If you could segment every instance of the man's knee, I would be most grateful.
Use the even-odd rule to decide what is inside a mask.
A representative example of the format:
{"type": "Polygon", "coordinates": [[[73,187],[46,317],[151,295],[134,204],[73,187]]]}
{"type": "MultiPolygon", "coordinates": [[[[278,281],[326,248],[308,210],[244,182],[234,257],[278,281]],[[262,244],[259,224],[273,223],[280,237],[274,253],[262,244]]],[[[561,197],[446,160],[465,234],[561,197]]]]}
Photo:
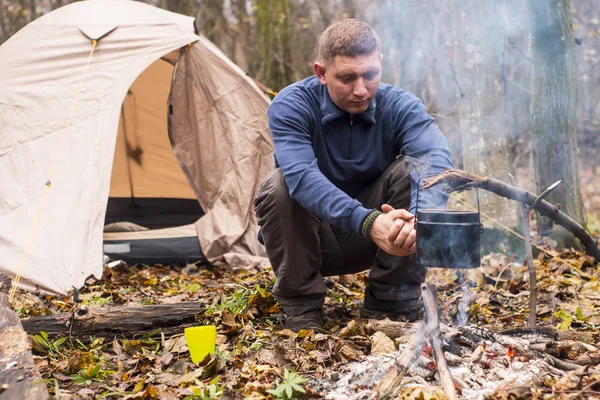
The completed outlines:
{"type": "Polygon", "coordinates": [[[404,156],[400,156],[392,163],[388,169],[388,181],[392,184],[399,181],[405,181],[410,182],[410,178],[411,168],[410,163],[408,157],[404,156]]]}
{"type": "Polygon", "coordinates": [[[285,182],[281,168],[276,168],[266,176],[257,193],[254,199],[254,208],[260,224],[260,219],[263,217],[278,204],[285,202],[289,202],[291,199],[288,188],[285,182]]]}

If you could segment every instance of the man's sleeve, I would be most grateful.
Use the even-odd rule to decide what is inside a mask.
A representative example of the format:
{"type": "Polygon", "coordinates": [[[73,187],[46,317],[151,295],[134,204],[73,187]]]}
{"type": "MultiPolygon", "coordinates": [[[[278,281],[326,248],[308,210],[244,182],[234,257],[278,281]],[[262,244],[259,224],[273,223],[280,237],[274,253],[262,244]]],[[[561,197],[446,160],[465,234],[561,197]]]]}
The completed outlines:
{"type": "Polygon", "coordinates": [[[275,152],[278,164],[282,171],[291,197],[314,215],[328,222],[341,229],[361,235],[362,222],[371,210],[364,208],[358,200],[353,199],[329,181],[318,168],[317,160],[313,151],[310,131],[311,127],[311,117],[308,110],[302,108],[303,101],[293,93],[288,93],[283,98],[277,99],[272,103],[268,110],[269,124],[275,147],[275,152]]]}
{"type": "MultiPolygon", "coordinates": [[[[447,141],[432,117],[427,112],[421,101],[413,95],[406,92],[396,103],[397,108],[395,125],[398,130],[395,143],[398,153],[407,156],[411,161],[411,205],[409,211],[415,215],[417,204],[417,185],[420,180],[440,174],[445,170],[454,168],[451,158],[451,154],[447,141]]],[[[445,208],[448,200],[448,194],[435,187],[427,190],[421,189],[419,197],[419,208],[445,208]]]]}

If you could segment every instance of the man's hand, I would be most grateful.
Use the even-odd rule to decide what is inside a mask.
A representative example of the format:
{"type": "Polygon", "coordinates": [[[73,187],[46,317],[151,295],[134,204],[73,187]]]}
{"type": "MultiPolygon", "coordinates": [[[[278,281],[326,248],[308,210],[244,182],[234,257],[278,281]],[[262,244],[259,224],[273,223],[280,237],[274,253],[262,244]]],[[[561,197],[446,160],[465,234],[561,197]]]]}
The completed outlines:
{"type": "Polygon", "coordinates": [[[385,203],[382,207],[383,214],[379,215],[373,223],[370,234],[372,239],[377,246],[389,254],[399,256],[407,256],[414,253],[416,249],[416,234],[414,216],[404,209],[396,209],[385,203]]]}

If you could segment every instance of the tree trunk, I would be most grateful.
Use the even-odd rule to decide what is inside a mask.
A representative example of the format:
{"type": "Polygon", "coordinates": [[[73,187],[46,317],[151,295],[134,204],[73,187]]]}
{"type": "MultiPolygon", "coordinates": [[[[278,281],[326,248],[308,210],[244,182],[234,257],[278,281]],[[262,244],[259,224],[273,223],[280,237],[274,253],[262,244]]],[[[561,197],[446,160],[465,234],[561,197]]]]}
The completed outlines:
{"type": "Polygon", "coordinates": [[[34,363],[27,335],[23,329],[18,316],[13,310],[8,300],[8,293],[11,286],[11,279],[4,274],[0,273],[0,396],[0,400],[13,400],[28,399],[39,400],[48,398],[48,392],[34,363]]]}
{"type": "MultiPolygon", "coordinates": [[[[508,174],[512,172],[512,154],[506,131],[501,53],[504,46],[503,32],[494,8],[494,2],[490,0],[452,0],[451,5],[451,16],[454,33],[453,54],[458,85],[461,91],[458,107],[461,134],[464,169],[479,174],[491,176],[506,181],[508,174]]],[[[519,222],[516,205],[498,197],[483,192],[480,196],[482,211],[508,226],[517,226],[519,222]]]]}
{"type": "MultiPolygon", "coordinates": [[[[581,197],[579,183],[577,133],[578,75],[572,24],[573,24],[570,0],[528,0],[534,65],[533,134],[533,154],[537,183],[537,188],[540,193],[557,180],[562,180],[561,185],[549,196],[548,201],[559,204],[564,212],[581,224],[585,226],[585,213],[581,197]]],[[[552,221],[538,215],[538,232],[547,232],[552,230],[552,221]]]]}
{"type": "Polygon", "coordinates": [[[278,91],[290,84],[293,83],[291,66],[293,65],[291,46],[293,46],[290,25],[290,20],[291,12],[289,0],[257,0],[256,7],[257,24],[261,64],[261,74],[260,79],[267,86],[278,91]]]}
{"type": "Polygon", "coordinates": [[[8,38],[9,37],[5,19],[6,7],[4,3],[4,0],[0,0],[0,44],[4,43],[8,38]]]}

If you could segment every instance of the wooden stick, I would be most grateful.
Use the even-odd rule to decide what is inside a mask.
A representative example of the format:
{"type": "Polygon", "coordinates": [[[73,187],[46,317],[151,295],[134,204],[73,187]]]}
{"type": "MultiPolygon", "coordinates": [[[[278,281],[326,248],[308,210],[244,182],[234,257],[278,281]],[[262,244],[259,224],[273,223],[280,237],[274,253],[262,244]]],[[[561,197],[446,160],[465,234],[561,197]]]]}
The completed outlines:
{"type": "Polygon", "coordinates": [[[542,355],[547,362],[552,366],[559,369],[566,371],[582,370],[585,367],[560,359],[549,354],[542,353],[542,355]]]}
{"type": "Polygon", "coordinates": [[[89,339],[89,336],[111,338],[116,336],[137,337],[159,330],[168,335],[182,333],[185,327],[196,325],[195,316],[204,312],[204,305],[200,302],[180,302],[182,303],[141,306],[137,307],[126,306],[116,307],[99,307],[81,308],[69,313],[33,317],[22,320],[24,330],[31,334],[36,334],[44,330],[50,337],[63,336],[70,336],[79,338],[84,341],[89,339]]]}
{"type": "MultiPolygon", "coordinates": [[[[452,192],[459,189],[463,190],[475,186],[471,180],[475,180],[479,188],[492,192],[500,196],[520,202],[529,205],[533,204],[538,197],[534,194],[521,188],[517,188],[513,186],[496,179],[488,177],[482,177],[460,170],[448,170],[439,175],[428,179],[424,181],[423,188],[428,188],[443,183],[447,185],[444,190],[448,192],[452,192]]],[[[589,255],[600,261],[600,250],[598,244],[590,234],[578,223],[567,215],[560,211],[558,206],[551,204],[543,199],[533,206],[541,214],[549,218],[566,229],[579,239],[589,255]]]]}
{"type": "Polygon", "coordinates": [[[48,392],[35,365],[30,349],[28,337],[21,324],[18,316],[13,310],[8,300],[8,292],[11,286],[11,280],[5,273],[0,273],[0,400],[31,399],[35,400],[48,399],[48,392]]]}
{"type": "Polygon", "coordinates": [[[410,322],[394,321],[387,319],[383,320],[369,320],[367,327],[368,330],[374,332],[382,332],[392,339],[395,339],[405,335],[414,328],[416,323],[410,322]]]}
{"type": "Polygon", "coordinates": [[[424,303],[427,334],[431,343],[435,358],[441,384],[449,400],[453,400],[457,399],[456,389],[445,358],[442,349],[441,343],[439,322],[437,313],[436,292],[435,288],[422,283],[421,287],[423,303],[424,303]]]}
{"type": "MultiPolygon", "coordinates": [[[[526,261],[529,274],[530,291],[529,296],[529,326],[532,327],[536,325],[537,304],[536,299],[537,295],[536,288],[536,284],[537,280],[536,276],[536,272],[533,260],[531,240],[531,234],[529,221],[529,217],[531,210],[525,203],[520,203],[522,221],[523,235],[525,242],[525,247],[526,261]]],[[[546,190],[543,194],[536,199],[532,204],[533,207],[542,200],[551,190],[546,190]]],[[[516,187],[516,179],[509,173],[509,179],[514,187],[516,187]]]]}

